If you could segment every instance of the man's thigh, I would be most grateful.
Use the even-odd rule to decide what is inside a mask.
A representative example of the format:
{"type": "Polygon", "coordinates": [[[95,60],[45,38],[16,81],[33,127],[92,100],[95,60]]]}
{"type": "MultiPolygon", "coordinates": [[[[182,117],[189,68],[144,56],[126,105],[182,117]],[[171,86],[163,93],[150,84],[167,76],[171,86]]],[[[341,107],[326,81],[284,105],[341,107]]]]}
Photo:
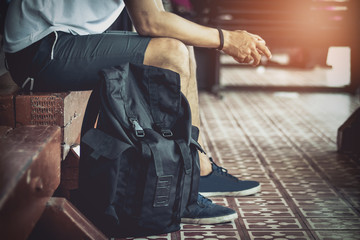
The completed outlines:
{"type": "Polygon", "coordinates": [[[52,36],[45,39],[34,59],[33,63],[40,64],[34,68],[38,70],[35,79],[35,90],[46,91],[88,90],[95,87],[99,79],[99,71],[104,68],[107,68],[128,62],[137,63],[143,63],[145,51],[150,40],[150,38],[140,36],[131,32],[109,32],[101,34],[81,36],[58,32],[57,39],[54,33],[52,36]]]}

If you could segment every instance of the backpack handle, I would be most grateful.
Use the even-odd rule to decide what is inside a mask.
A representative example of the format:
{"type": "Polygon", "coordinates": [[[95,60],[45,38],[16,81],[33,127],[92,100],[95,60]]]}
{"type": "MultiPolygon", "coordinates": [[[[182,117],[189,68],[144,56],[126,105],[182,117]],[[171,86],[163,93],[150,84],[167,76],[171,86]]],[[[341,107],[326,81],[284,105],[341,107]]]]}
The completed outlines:
{"type": "Polygon", "coordinates": [[[154,122],[155,128],[158,131],[165,137],[170,137],[173,135],[170,129],[167,129],[164,125],[164,121],[160,119],[160,115],[161,117],[162,115],[159,108],[159,96],[158,87],[156,82],[151,80],[152,79],[148,79],[149,93],[149,98],[151,114],[154,122]]]}

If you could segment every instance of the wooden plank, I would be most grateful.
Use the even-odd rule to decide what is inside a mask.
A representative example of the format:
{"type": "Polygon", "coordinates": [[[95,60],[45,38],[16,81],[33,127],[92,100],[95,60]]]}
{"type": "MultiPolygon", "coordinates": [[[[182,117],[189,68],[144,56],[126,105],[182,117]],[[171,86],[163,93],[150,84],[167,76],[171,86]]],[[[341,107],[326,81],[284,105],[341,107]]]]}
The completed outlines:
{"type": "Polygon", "coordinates": [[[30,236],[28,240],[36,239],[49,239],[53,240],[76,239],[101,240],[109,239],[99,230],[81,213],[68,201],[64,198],[60,198],[52,197],[48,202],[45,210],[43,214],[36,227],[30,236]]]}
{"type": "Polygon", "coordinates": [[[79,144],[79,139],[81,128],[83,118],[88,99],[90,95],[91,91],[75,91],[73,92],[49,93],[21,94],[16,96],[16,126],[25,125],[44,125],[57,126],[61,127],[61,132],[62,152],[61,159],[65,159],[72,145],[79,144]]]}
{"type": "Polygon", "coordinates": [[[90,97],[91,91],[72,91],[68,97],[64,99],[64,109],[65,107],[64,116],[64,142],[63,146],[64,152],[62,159],[65,159],[66,155],[69,151],[71,146],[75,145],[80,144],[80,135],[82,123],[85,111],[89,97],[90,97]]]}
{"type": "Polygon", "coordinates": [[[9,131],[5,134],[0,136],[0,236],[1,239],[26,239],[45,208],[46,203],[50,198],[60,182],[60,129],[55,126],[25,126],[9,131]]]}
{"type": "Polygon", "coordinates": [[[7,71],[6,73],[0,76],[0,125],[15,127],[15,111],[14,98],[15,94],[18,90],[18,86],[13,82],[11,77],[9,73],[7,71]]]}

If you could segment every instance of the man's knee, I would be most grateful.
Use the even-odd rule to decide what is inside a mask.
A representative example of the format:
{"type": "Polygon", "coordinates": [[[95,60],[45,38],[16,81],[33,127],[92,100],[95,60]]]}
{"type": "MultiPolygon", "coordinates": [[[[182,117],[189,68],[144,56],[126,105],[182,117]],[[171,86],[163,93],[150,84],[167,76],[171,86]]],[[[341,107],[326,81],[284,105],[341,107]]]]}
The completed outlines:
{"type": "Polygon", "coordinates": [[[145,55],[144,64],[169,69],[176,72],[180,74],[182,78],[189,78],[190,71],[189,66],[189,53],[188,49],[185,44],[178,40],[169,38],[153,38],[150,42],[146,51],[145,55]]]}

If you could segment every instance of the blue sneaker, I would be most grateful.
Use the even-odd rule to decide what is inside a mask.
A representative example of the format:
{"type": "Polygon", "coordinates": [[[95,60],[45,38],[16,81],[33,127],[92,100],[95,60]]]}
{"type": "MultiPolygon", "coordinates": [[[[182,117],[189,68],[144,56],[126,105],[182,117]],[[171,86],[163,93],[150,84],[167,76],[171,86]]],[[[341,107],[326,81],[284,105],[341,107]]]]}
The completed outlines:
{"type": "Polygon", "coordinates": [[[224,168],[217,166],[211,158],[209,159],[212,163],[212,171],[209,175],[200,177],[199,189],[199,193],[200,193],[204,196],[208,197],[223,196],[245,196],[252,195],[261,191],[261,187],[259,182],[255,181],[244,180],[242,181],[228,173],[228,171],[224,168]]]}
{"type": "Polygon", "coordinates": [[[197,203],[187,207],[181,219],[181,223],[194,224],[215,224],[229,222],[233,220],[238,218],[237,214],[234,210],[220,205],[214,204],[211,200],[206,198],[200,194],[198,194],[198,198],[197,203]]]}

